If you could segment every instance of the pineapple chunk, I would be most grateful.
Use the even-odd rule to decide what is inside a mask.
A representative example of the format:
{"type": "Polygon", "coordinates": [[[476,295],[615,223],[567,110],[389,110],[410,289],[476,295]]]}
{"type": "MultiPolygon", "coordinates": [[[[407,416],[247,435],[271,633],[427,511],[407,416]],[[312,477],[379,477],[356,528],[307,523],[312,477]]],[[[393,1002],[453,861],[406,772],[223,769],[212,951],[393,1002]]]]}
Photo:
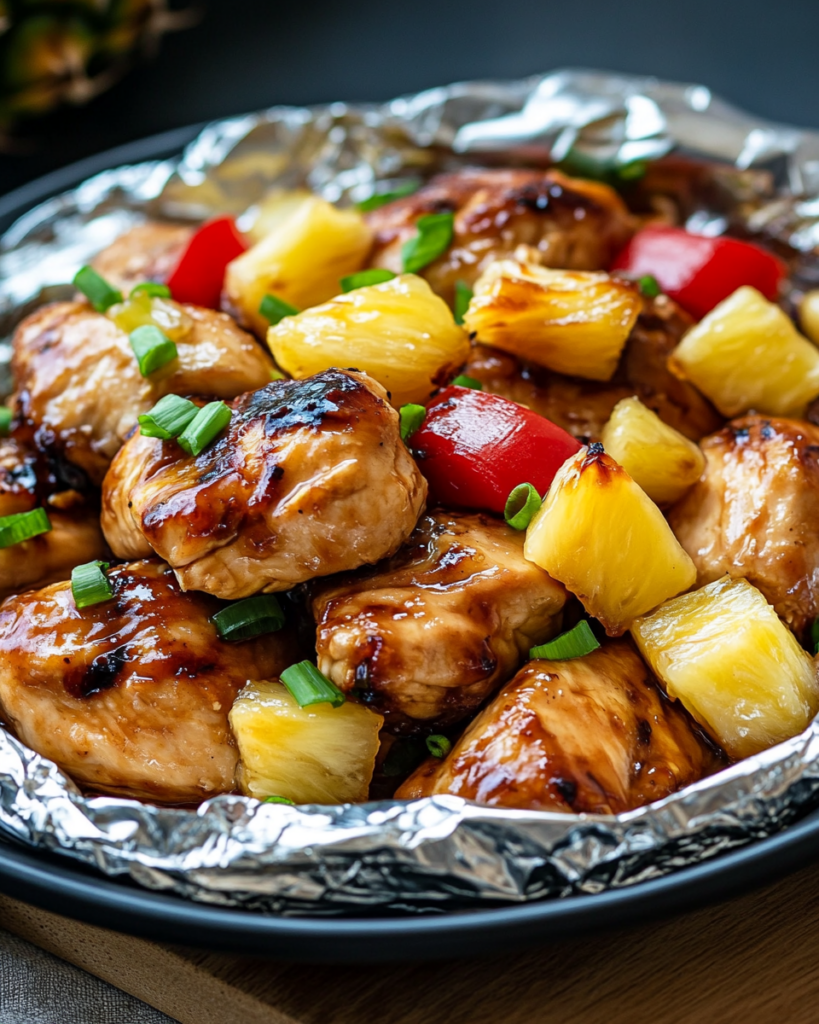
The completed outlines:
{"type": "Polygon", "coordinates": [[[579,598],[588,612],[600,620],[610,636],[622,635],[634,619],[691,586],[697,577],[693,562],[680,545],[657,506],[613,459],[606,455],[600,443],[582,449],[560,468],[540,509],[528,527],[524,550],[525,557],[537,564],[579,598]]]}
{"type": "Polygon", "coordinates": [[[248,211],[247,218],[252,220],[244,232],[254,244],[260,242],[279,229],[280,225],[296,211],[299,205],[312,198],[312,193],[303,189],[286,190],[282,189],[274,189],[267,193],[255,207],[248,211]]]}
{"type": "Polygon", "coordinates": [[[336,708],[327,703],[302,708],[282,683],[276,680],[248,683],[234,702],[229,718],[240,752],[239,782],[244,793],[259,799],[274,795],[284,797],[296,803],[330,804],[366,801],[373,773],[383,718],[365,707],[348,701],[336,708]]]}
{"type": "Polygon", "coordinates": [[[733,417],[750,410],[772,415],[800,415],[812,399],[819,395],[819,350],[798,332],[789,317],[776,305],[768,301],[754,288],[745,285],[713,309],[703,320],[688,331],[669,359],[669,365],[676,374],[693,382],[716,406],[725,417],[733,417]]]}
{"type": "Polygon", "coordinates": [[[725,578],[667,602],[652,614],[635,622],[631,630],[641,652],[665,686],[670,697],[679,699],[694,717],[732,757],[739,759],[752,755],[801,732],[819,709],[819,691],[813,662],[762,595],[747,580],[725,578]]]}
{"type": "Polygon", "coordinates": [[[670,505],[677,501],[701,476],[705,467],[705,458],[699,447],[663,421],[634,396],[618,402],[603,430],[601,440],[606,451],[658,505],[670,505]]]}
{"type": "Polygon", "coordinates": [[[615,371],[621,352],[643,306],[643,299],[632,285],[603,273],[547,269],[534,263],[506,259],[491,263],[475,284],[474,294],[464,319],[468,329],[479,341],[560,373],[602,381],[609,380],[615,371]]]}
{"type": "Polygon", "coordinates": [[[229,304],[234,307],[243,322],[262,337],[269,324],[258,310],[265,295],[271,293],[300,310],[326,301],[338,292],[340,278],[360,269],[367,257],[372,243],[372,231],[357,211],[338,209],[315,195],[302,195],[297,203],[282,197],[279,216],[269,216],[274,228],[271,233],[228,265],[225,278],[225,288],[229,304]]]}
{"type": "Polygon", "coordinates": [[[804,332],[811,341],[819,346],[819,289],[812,289],[805,293],[799,308],[799,321],[804,332]]]}
{"type": "Polygon", "coordinates": [[[334,366],[353,367],[368,373],[391,393],[393,404],[425,403],[434,388],[448,380],[469,355],[469,344],[466,332],[454,322],[452,312],[423,279],[414,275],[403,275],[388,282],[361,288],[335,297],[332,301],[283,320],[268,331],[267,341],[277,363],[290,376],[300,379],[334,366]]]}

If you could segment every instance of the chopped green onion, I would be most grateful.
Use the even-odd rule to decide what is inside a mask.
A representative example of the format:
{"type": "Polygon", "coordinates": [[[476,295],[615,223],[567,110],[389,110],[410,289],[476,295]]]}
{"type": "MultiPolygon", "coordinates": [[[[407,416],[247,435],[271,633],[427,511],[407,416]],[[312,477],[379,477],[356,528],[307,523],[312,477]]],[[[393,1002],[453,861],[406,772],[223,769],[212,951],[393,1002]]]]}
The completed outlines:
{"type": "Polygon", "coordinates": [[[274,295],[269,292],[263,299],[259,307],[259,312],[269,321],[271,325],[276,325],[285,317],[298,314],[299,310],[295,307],[274,295]]]}
{"type": "Polygon", "coordinates": [[[531,520],[541,505],[541,498],[534,486],[529,483],[522,483],[514,488],[507,499],[504,511],[504,517],[508,525],[517,530],[523,530],[527,528],[531,520]]]}
{"type": "Polygon", "coordinates": [[[819,619],[815,619],[811,627],[811,642],[814,654],[819,654],[819,619]]]}
{"type": "Polygon", "coordinates": [[[218,436],[231,420],[232,413],[229,407],[222,401],[214,401],[199,409],[196,415],[177,439],[178,444],[190,455],[195,456],[199,454],[218,436]]]}
{"type": "Polygon", "coordinates": [[[601,646],[586,620],[581,620],[575,627],[544,644],[530,649],[530,659],[567,660],[583,656],[590,653],[601,646]]]}
{"type": "Polygon", "coordinates": [[[12,410],[5,406],[0,406],[0,436],[8,436],[13,416],[12,410]]]}
{"type": "Polygon", "coordinates": [[[330,703],[334,707],[338,707],[345,702],[345,695],[309,661],[303,661],[288,668],[281,673],[280,678],[300,706],[305,707],[320,703],[330,703]]]}
{"type": "Polygon", "coordinates": [[[87,265],[81,268],[74,277],[73,282],[74,286],[87,297],[94,309],[99,312],[104,312],[111,306],[124,300],[121,292],[113,287],[91,267],[87,265]]]}
{"type": "Polygon", "coordinates": [[[129,297],[134,297],[140,294],[144,294],[150,297],[171,298],[171,289],[166,285],[154,282],[142,282],[133,287],[129,293],[129,297]]]}
{"type": "Polygon", "coordinates": [[[96,560],[76,567],[71,572],[71,586],[75,604],[78,609],[98,604],[114,598],[113,588],[105,572],[109,567],[109,563],[96,560]]]}
{"type": "Polygon", "coordinates": [[[437,758],[443,758],[448,754],[452,747],[451,741],[444,736],[439,734],[434,734],[426,737],[426,745],[430,753],[437,758]]]}
{"type": "Polygon", "coordinates": [[[169,338],[155,325],[145,324],[132,331],[129,336],[130,345],[137,359],[141,376],[146,377],[153,373],[178,357],[178,351],[174,342],[169,338]]]}
{"type": "Polygon", "coordinates": [[[361,212],[368,212],[374,210],[395,200],[414,193],[420,186],[420,182],[416,180],[398,186],[391,190],[373,194],[368,198],[356,204],[357,208],[361,212]]]}
{"type": "Polygon", "coordinates": [[[648,170],[648,162],[644,160],[634,160],[624,164],[618,165],[616,172],[617,177],[622,181],[630,181],[637,180],[645,176],[648,170]]]}
{"type": "Polygon", "coordinates": [[[39,535],[50,531],[52,527],[45,509],[39,507],[32,510],[20,513],[16,513],[0,518],[0,548],[7,548],[39,535]]]}
{"type": "Polygon", "coordinates": [[[426,410],[424,406],[410,403],[402,406],[399,411],[400,423],[400,431],[401,439],[406,442],[421,426],[426,414],[426,410]]]}
{"type": "Polygon", "coordinates": [[[452,384],[458,386],[480,391],[483,391],[483,384],[478,380],[467,375],[458,375],[452,382],[452,384]]]}
{"type": "Polygon", "coordinates": [[[200,408],[194,403],[177,395],[169,394],[158,401],[149,412],[139,416],[140,435],[167,440],[178,437],[198,414],[200,408]]]}
{"type": "Polygon", "coordinates": [[[393,272],[380,268],[372,268],[355,273],[341,278],[340,283],[343,292],[346,293],[360,288],[387,282],[397,277],[393,272]]]}
{"type": "Polygon", "coordinates": [[[639,278],[637,282],[640,291],[645,297],[654,298],[660,295],[662,290],[656,278],[652,275],[644,275],[639,278]]]}
{"type": "Polygon", "coordinates": [[[273,367],[270,371],[270,377],[271,381],[274,381],[286,379],[284,374],[277,368],[273,367]]]}
{"type": "Polygon", "coordinates": [[[271,594],[260,594],[233,603],[212,615],[212,621],[216,627],[220,639],[233,642],[245,640],[278,631],[284,625],[285,617],[277,598],[271,594]]]}
{"type": "Polygon", "coordinates": [[[461,326],[464,322],[464,317],[468,309],[470,303],[473,297],[473,291],[464,282],[459,280],[455,285],[454,310],[454,317],[456,322],[461,326]]]}
{"type": "Polygon", "coordinates": [[[454,231],[454,213],[439,213],[420,217],[416,223],[418,233],[403,244],[401,250],[404,272],[415,273],[427,266],[444,253],[451,244],[454,231]]]}
{"type": "Polygon", "coordinates": [[[294,801],[282,796],[272,795],[265,798],[263,802],[265,803],[280,804],[295,806],[294,801]]]}

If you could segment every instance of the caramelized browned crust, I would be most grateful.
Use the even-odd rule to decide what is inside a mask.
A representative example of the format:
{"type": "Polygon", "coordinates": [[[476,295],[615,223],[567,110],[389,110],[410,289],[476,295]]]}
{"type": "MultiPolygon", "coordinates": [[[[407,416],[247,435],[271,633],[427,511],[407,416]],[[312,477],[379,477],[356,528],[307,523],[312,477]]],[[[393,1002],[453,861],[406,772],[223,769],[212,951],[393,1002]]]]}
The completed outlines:
{"type": "Polygon", "coordinates": [[[701,445],[707,460],[703,477],[669,513],[672,529],[697,566],[699,587],[724,575],[743,577],[756,586],[801,639],[819,613],[819,427],[801,421],[750,416],[735,420],[718,433],[705,439],[701,445]]]}
{"type": "Polygon", "coordinates": [[[93,267],[114,287],[126,293],[136,284],[148,281],[164,283],[174,268],[194,230],[192,226],[155,222],[149,222],[132,228],[99,253],[92,261],[93,267]]]}
{"type": "Polygon", "coordinates": [[[209,617],[222,605],[203,594],[182,594],[169,568],[156,561],[119,566],[108,573],[116,599],[77,611],[68,582],[8,599],[0,608],[0,712],[22,741],[37,752],[55,761],[78,782],[93,789],[165,802],[194,802],[233,789],[238,754],[227,722],[231,704],[246,680],[276,677],[295,657],[289,631],[237,644],[220,642],[209,617]]]}
{"type": "Polygon", "coordinates": [[[493,806],[533,810],[599,813],[620,813],[660,799],[716,770],[724,763],[677,703],[670,702],[661,692],[653,676],[627,640],[610,642],[588,656],[570,661],[534,661],[527,664],[468,728],[444,761],[429,760],[399,788],[396,797],[406,799],[448,793],[493,806]]]}
{"type": "Polygon", "coordinates": [[[435,291],[451,304],[457,280],[471,286],[490,262],[512,253],[520,243],[537,249],[545,266],[579,270],[606,269],[633,232],[632,218],[617,193],[606,185],[569,178],[557,171],[469,169],[436,177],[416,193],[371,212],[367,218],[376,235],[371,265],[402,272],[401,245],[415,234],[417,218],[433,213],[454,212],[454,241],[447,253],[421,271],[435,291]]]}
{"type": "Polygon", "coordinates": [[[412,532],[426,499],[426,483],[400,438],[398,413],[388,402],[384,388],[362,373],[330,369],[302,381],[280,380],[232,402],[233,418],[222,436],[197,457],[188,457],[178,445],[133,434],[114,461],[103,485],[102,530],[118,557],[139,557],[153,550],[173,567],[183,588],[201,590],[226,598],[238,598],[262,591],[282,591],[308,579],[371,564],[393,553],[412,532]]]}
{"type": "Polygon", "coordinates": [[[357,696],[383,715],[391,730],[412,731],[420,721],[444,725],[467,717],[516,670],[532,645],[544,641],[559,631],[567,592],[541,569],[523,558],[523,534],[485,515],[437,511],[423,518],[405,546],[389,561],[371,570],[319,586],[312,602],[318,627],[317,646],[319,668],[347,693],[354,689],[357,696]]]}

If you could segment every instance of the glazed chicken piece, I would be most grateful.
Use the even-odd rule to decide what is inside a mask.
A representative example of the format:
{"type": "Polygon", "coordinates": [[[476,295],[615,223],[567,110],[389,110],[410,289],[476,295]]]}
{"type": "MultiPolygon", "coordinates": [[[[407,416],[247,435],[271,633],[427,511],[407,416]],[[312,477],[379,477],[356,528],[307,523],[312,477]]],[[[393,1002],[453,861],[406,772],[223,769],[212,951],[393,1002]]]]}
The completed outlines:
{"type": "Polygon", "coordinates": [[[175,441],[160,441],[134,433],[114,460],[103,485],[102,529],[114,553],[123,558],[141,557],[155,551],[173,567],[183,589],[195,589],[232,599],[264,591],[282,591],[309,579],[371,564],[395,552],[411,533],[424,506],[428,486],[400,438],[398,413],[389,403],[385,389],[364,373],[329,369],[302,381],[280,380],[232,402],[232,420],[221,436],[197,457],[188,457],[175,441]]]}
{"type": "Polygon", "coordinates": [[[191,226],[157,222],[149,222],[132,228],[99,253],[92,261],[92,267],[114,287],[126,293],[136,284],[147,281],[164,283],[175,266],[194,230],[191,226]]]}
{"type": "Polygon", "coordinates": [[[317,585],[312,604],[317,625],[318,667],[345,692],[355,691],[358,697],[383,716],[392,731],[414,731],[420,722],[444,725],[466,718],[516,670],[533,645],[549,639],[560,630],[566,590],[523,556],[523,534],[486,515],[438,511],[423,517],[404,548],[389,561],[369,571],[317,585]]]}
{"type": "Polygon", "coordinates": [[[587,656],[569,661],[531,661],[473,721],[445,759],[427,761],[396,791],[400,800],[448,793],[488,805],[519,809],[611,814],[626,811],[663,798],[722,767],[727,762],[676,702],[666,699],[653,676],[627,639],[610,642],[587,656]]]}
{"type": "Polygon", "coordinates": [[[606,269],[635,229],[631,216],[617,193],[607,185],[567,177],[558,171],[469,169],[438,176],[412,195],[385,205],[369,214],[367,220],[376,233],[371,265],[402,272],[401,246],[417,233],[416,222],[423,215],[451,212],[455,214],[453,243],[444,255],[421,271],[435,291],[451,304],[457,280],[471,287],[489,263],[512,253],[520,243],[536,248],[545,266],[579,270],[606,269]]]}
{"type": "Polygon", "coordinates": [[[698,587],[724,576],[743,577],[758,588],[799,638],[805,640],[812,622],[819,616],[819,427],[806,422],[753,415],[735,420],[700,444],[707,460],[703,477],[668,514],[672,528],[698,570],[698,587]]]}
{"type": "Polygon", "coordinates": [[[665,422],[694,441],[721,427],[722,419],[710,404],[692,385],[673,376],[667,368],[667,357],[693,322],[668,296],[661,296],[647,303],[628,340],[615,375],[609,383],[568,377],[520,361],[507,353],[478,344],[474,346],[464,372],[482,382],[486,390],[522,404],[551,420],[577,437],[598,438],[615,405],[622,399],[636,395],[665,422]]]}
{"type": "Polygon", "coordinates": [[[94,483],[100,484],[110,462],[141,413],[148,411],[162,395],[169,393],[211,395],[225,399],[262,386],[270,380],[273,362],[260,346],[225,314],[193,306],[181,306],[189,320],[189,331],[177,344],[179,358],[145,379],[141,374],[127,334],[110,318],[77,301],[46,305],[23,321],[14,336],[12,367],[17,386],[16,405],[18,418],[35,429],[38,445],[56,450],[85,471],[94,483]]]}
{"type": "Polygon", "coordinates": [[[203,594],[182,594],[170,569],[156,560],[115,567],[108,573],[115,599],[77,611],[69,582],[9,598],[0,608],[0,713],[23,743],[58,764],[77,782],[91,789],[167,803],[192,803],[234,789],[238,754],[227,720],[232,703],[248,679],[275,677],[298,656],[288,630],[233,645],[219,640],[210,617],[222,604],[203,594]]]}

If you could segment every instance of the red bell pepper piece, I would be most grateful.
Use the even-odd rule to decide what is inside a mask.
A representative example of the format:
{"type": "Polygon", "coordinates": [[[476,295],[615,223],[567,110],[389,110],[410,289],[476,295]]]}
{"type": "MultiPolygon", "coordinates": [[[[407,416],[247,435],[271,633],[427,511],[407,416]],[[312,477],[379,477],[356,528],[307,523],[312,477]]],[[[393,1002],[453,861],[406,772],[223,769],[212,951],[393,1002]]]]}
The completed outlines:
{"type": "Polygon", "coordinates": [[[449,506],[486,510],[502,515],[509,493],[520,483],[531,483],[541,496],[545,494],[560,466],[581,448],[581,443],[552,422],[520,405],[499,396],[468,388],[452,385],[443,389],[429,405],[422,425],[410,438],[409,443],[418,458],[421,470],[429,482],[434,500],[449,506]]]}
{"type": "Polygon", "coordinates": [[[233,218],[225,216],[211,220],[198,229],[191,238],[166,282],[174,300],[214,309],[219,308],[226,267],[231,261],[247,250],[248,246],[236,227],[233,218]]]}
{"type": "Polygon", "coordinates": [[[652,275],[664,291],[694,317],[700,319],[741,286],[750,285],[757,289],[771,301],[777,298],[780,280],[785,276],[787,268],[780,259],[756,245],[726,237],[709,237],[693,234],[681,228],[661,226],[649,226],[638,232],[617,257],[612,268],[635,278],[652,275]]]}

